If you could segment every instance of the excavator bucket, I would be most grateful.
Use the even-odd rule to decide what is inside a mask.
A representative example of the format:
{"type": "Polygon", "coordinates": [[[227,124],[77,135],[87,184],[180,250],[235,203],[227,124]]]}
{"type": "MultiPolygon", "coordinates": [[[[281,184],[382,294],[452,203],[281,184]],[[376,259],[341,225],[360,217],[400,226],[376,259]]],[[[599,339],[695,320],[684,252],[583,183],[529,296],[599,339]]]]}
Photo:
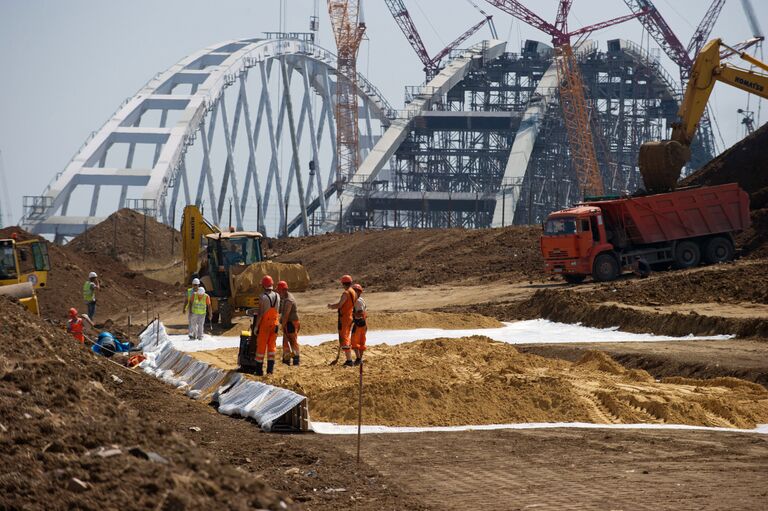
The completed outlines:
{"type": "Polygon", "coordinates": [[[681,173],[682,166],[690,159],[690,149],[676,141],[667,140],[663,141],[648,142],[641,145],[639,153],[639,167],[647,192],[658,193],[674,190],[681,173]]]}

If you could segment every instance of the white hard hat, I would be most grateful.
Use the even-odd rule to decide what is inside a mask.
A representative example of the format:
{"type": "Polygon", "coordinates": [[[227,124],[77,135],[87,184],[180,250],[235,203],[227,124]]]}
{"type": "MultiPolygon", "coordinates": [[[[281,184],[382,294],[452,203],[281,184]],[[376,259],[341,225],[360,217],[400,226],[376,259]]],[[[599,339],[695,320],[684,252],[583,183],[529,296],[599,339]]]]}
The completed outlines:
{"type": "Polygon", "coordinates": [[[90,278],[88,279],[93,278],[97,278],[98,276],[96,272],[90,272],[88,277],[90,278]]]}
{"type": "Polygon", "coordinates": [[[205,294],[205,290],[202,286],[198,288],[197,293],[198,295],[202,295],[205,294]]]}
{"type": "Polygon", "coordinates": [[[200,281],[198,278],[194,278],[192,281],[192,284],[195,285],[200,285],[201,282],[200,281]]]}

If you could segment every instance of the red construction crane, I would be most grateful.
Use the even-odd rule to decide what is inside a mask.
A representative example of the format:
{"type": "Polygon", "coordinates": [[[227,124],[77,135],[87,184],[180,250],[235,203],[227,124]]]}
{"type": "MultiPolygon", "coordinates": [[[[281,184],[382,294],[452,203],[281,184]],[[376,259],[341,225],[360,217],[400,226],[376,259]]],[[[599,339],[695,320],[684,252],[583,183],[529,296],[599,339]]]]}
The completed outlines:
{"type": "Polygon", "coordinates": [[[705,43],[709,41],[712,30],[716,21],[720,14],[725,3],[725,0],[713,0],[713,1],[697,27],[686,49],[687,53],[693,58],[697,55],[705,43]]]}
{"type": "Polygon", "coordinates": [[[336,109],[335,113],[337,133],[337,186],[340,194],[342,182],[355,174],[358,165],[359,133],[358,125],[359,119],[357,89],[357,55],[366,27],[365,23],[360,20],[359,0],[328,0],[328,8],[336,42],[337,52],[336,109]]]}
{"type": "Polygon", "coordinates": [[[603,191],[603,184],[597,161],[582,76],[571,43],[571,37],[584,35],[634,18],[646,12],[636,13],[606,21],[569,32],[567,25],[568,16],[573,0],[560,0],[555,24],[548,23],[516,0],[487,0],[488,2],[511,15],[551,36],[555,50],[555,56],[560,87],[559,91],[564,121],[566,126],[571,154],[580,188],[585,195],[601,195],[603,191]]]}
{"type": "Polygon", "coordinates": [[[427,76],[427,81],[436,75],[441,63],[442,59],[481,28],[487,24],[491,27],[492,33],[495,33],[493,26],[492,16],[486,14],[473,3],[480,12],[485,15],[485,18],[460,35],[453,41],[434,56],[430,57],[425,45],[403,1],[404,0],[384,0],[394,19],[424,65],[424,70],[427,76]]]}

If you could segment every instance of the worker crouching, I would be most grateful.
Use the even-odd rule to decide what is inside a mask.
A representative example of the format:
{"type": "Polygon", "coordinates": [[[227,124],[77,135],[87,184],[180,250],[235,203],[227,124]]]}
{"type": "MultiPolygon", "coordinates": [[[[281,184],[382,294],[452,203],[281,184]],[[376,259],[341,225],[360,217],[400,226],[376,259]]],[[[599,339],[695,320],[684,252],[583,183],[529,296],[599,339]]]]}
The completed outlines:
{"type": "Polygon", "coordinates": [[[82,344],[85,343],[84,328],[86,322],[91,328],[95,327],[88,316],[83,314],[78,314],[78,311],[74,308],[70,308],[68,312],[67,331],[76,340],[82,344]]]}
{"type": "Polygon", "coordinates": [[[282,328],[283,338],[283,349],[282,362],[287,365],[290,365],[292,360],[294,366],[298,366],[300,362],[300,349],[298,341],[298,334],[300,329],[300,325],[296,301],[293,295],[288,290],[288,284],[284,280],[277,283],[277,291],[280,297],[280,323],[282,328]]]}
{"type": "Polygon", "coordinates": [[[256,351],[254,373],[259,376],[263,376],[263,361],[266,355],[267,361],[267,374],[272,374],[274,369],[276,350],[276,340],[279,327],[279,317],[278,312],[280,305],[280,297],[273,289],[274,283],[272,277],[267,275],[261,280],[264,291],[260,296],[258,313],[254,317],[252,328],[256,328],[255,334],[256,338],[256,351]]]}
{"type": "Polygon", "coordinates": [[[365,350],[367,327],[367,306],[362,296],[364,289],[360,284],[354,284],[352,287],[356,294],[356,298],[353,310],[353,325],[351,335],[351,347],[356,356],[354,363],[355,366],[361,365],[363,361],[363,354],[365,350]]]}

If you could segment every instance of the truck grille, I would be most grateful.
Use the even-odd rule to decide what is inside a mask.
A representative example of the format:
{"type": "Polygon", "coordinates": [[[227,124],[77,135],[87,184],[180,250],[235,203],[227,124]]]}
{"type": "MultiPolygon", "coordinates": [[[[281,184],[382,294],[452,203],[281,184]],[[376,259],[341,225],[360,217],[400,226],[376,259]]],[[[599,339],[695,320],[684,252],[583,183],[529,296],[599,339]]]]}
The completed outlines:
{"type": "Polygon", "coordinates": [[[561,259],[568,258],[570,257],[567,251],[562,250],[558,249],[553,250],[549,251],[548,256],[551,259],[561,259]]]}

